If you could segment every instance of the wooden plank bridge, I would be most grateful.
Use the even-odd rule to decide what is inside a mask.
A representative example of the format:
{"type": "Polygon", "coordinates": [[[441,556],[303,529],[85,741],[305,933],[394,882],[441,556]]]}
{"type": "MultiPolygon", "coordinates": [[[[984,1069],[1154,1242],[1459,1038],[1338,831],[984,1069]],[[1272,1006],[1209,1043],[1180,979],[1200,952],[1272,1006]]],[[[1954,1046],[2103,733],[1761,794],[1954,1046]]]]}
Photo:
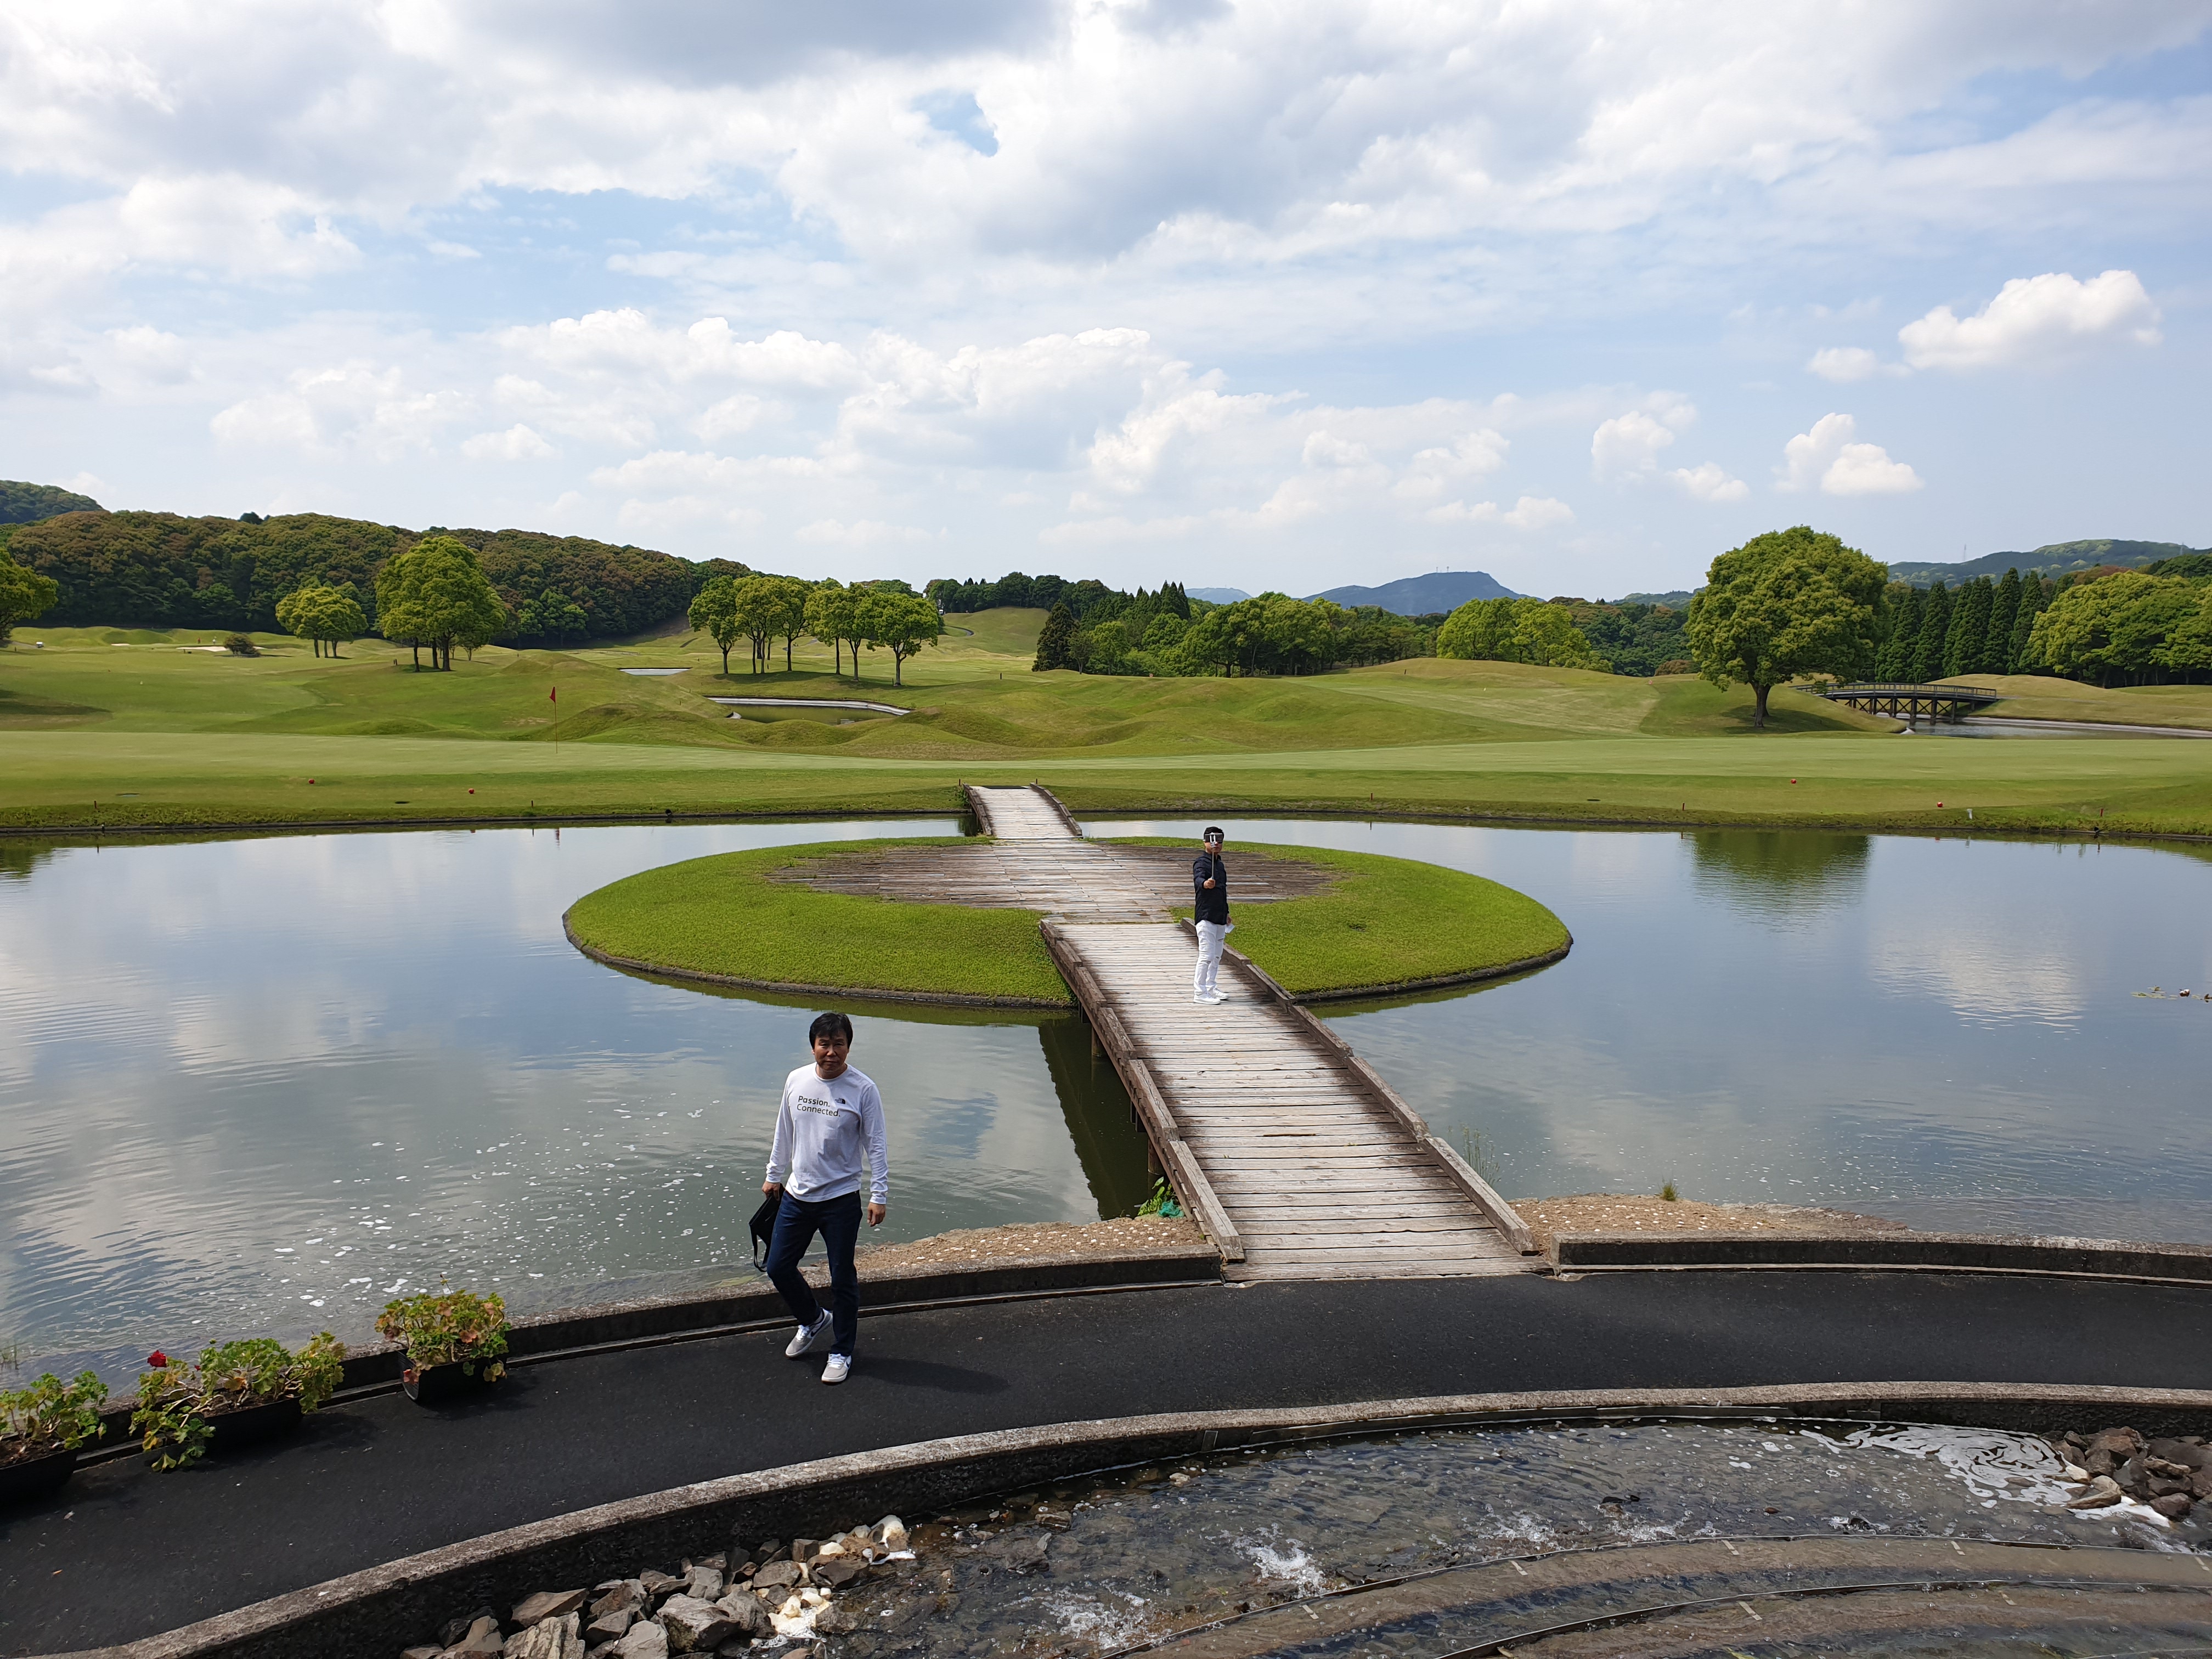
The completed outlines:
{"type": "Polygon", "coordinates": [[[1977,687],[1935,684],[1882,684],[1838,685],[1825,690],[1819,695],[1869,713],[1904,719],[1942,719],[1954,722],[2002,700],[2001,694],[1977,687]]]}
{"type": "MultiPolygon", "coordinates": [[[[969,788],[968,793],[981,827],[1026,856],[1037,842],[1058,843],[1067,890],[1049,880],[1009,884],[987,902],[1045,909],[1044,940],[1129,1092],[1156,1156],[1188,1211],[1220,1249],[1228,1277],[1248,1279],[1480,1275],[1528,1271],[1536,1246],[1523,1219],[1337,1036],[1240,953],[1224,952],[1222,1004],[1196,1005],[1191,993],[1197,945],[1188,924],[1164,921],[1164,905],[1182,902],[1158,880],[1130,884],[1127,908],[1114,915],[1115,896],[1101,886],[1119,851],[1087,844],[1061,805],[1042,788],[969,788]]],[[[1182,893],[1188,890],[1188,856],[1177,854],[1182,893]]]]}

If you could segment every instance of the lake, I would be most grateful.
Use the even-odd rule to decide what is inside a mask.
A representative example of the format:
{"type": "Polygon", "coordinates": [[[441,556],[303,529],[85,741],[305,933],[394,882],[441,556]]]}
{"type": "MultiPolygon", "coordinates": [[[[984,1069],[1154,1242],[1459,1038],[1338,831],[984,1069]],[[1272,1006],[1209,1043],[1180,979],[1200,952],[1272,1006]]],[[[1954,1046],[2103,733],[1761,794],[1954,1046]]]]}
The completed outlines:
{"type": "MultiPolygon", "coordinates": [[[[499,1291],[523,1310],[750,1274],[747,1231],[782,1074],[804,1060],[808,1004],[657,981],[594,964],[566,944],[558,917],[575,897],[629,872],[713,852],[793,842],[952,833],[952,818],[322,835],[92,845],[0,844],[0,1343],[126,1376],[146,1350],[253,1332],[361,1334],[383,1300],[447,1279],[499,1291]]],[[[2212,981],[2212,858],[2197,850],[1735,831],[1688,834],[1225,819],[1232,841],[1302,842],[1423,859],[1495,877],[1549,903],[1577,935],[1566,961],[1518,980],[1386,1006],[1326,1006],[1339,1030],[1511,1196],[1677,1186],[1687,1197],[1842,1205],[1931,1225],[2212,1241],[2212,1157],[2200,1127],[2212,1010],[2171,994],[2212,981]]],[[[969,1225],[1127,1213],[1148,1186],[1125,1095],[1074,1018],[879,1005],[858,1009],[854,1062],[882,1084],[892,1113],[892,1238],[969,1225]]],[[[1088,824],[1096,834],[1195,834],[1197,819],[1088,824]]]]}

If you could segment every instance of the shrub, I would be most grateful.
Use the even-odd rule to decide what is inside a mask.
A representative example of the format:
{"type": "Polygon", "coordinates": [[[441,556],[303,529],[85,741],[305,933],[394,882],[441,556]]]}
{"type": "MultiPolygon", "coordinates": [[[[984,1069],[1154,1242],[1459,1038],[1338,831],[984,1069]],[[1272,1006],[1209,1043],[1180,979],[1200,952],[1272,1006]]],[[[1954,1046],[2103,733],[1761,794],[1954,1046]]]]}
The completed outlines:
{"type": "Polygon", "coordinates": [[[410,1361],[406,1374],[410,1382],[425,1368],[460,1362],[466,1376],[474,1376],[480,1364],[484,1381],[497,1381],[503,1374],[508,1328],[502,1298],[495,1293],[482,1297],[465,1291],[445,1291],[401,1298],[386,1304],[375,1321],[378,1334],[404,1347],[410,1361]]]}
{"type": "Polygon", "coordinates": [[[27,1389],[0,1394],[0,1463],[27,1461],[61,1450],[71,1450],[101,1434],[98,1409],[108,1390],[95,1373],[87,1370],[66,1384],[51,1372],[41,1376],[27,1389]]]}
{"type": "Polygon", "coordinates": [[[257,645],[248,637],[241,634],[234,633],[226,637],[223,642],[223,647],[233,654],[243,657],[257,657],[261,653],[257,645]]]}
{"type": "Polygon", "coordinates": [[[344,1346],[326,1331],[314,1337],[295,1354],[271,1339],[252,1339],[209,1346],[195,1365],[173,1366],[159,1351],[150,1358],[155,1367],[139,1378],[139,1407],[131,1424],[161,1471],[187,1467],[203,1455],[212,1433],[210,1417],[296,1397],[304,1413],[320,1408],[342,1381],[344,1346]]]}
{"type": "Polygon", "coordinates": [[[1659,664],[1653,672],[1655,676],[1693,676],[1700,672],[1694,660],[1685,659],[1671,659],[1659,664]]]}

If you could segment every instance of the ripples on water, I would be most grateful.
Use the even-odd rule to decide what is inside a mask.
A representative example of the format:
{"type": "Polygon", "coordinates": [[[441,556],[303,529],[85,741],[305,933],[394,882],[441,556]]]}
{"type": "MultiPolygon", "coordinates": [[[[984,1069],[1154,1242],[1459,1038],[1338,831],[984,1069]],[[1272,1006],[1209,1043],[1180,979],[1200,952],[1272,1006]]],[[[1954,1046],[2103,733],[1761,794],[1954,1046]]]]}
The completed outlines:
{"type": "MultiPolygon", "coordinates": [[[[1735,1425],[1689,1423],[1439,1431],[1159,1465],[961,1509],[920,1529],[921,1572],[902,1583],[869,1587],[853,1599],[869,1634],[848,1640],[854,1655],[968,1656],[1066,1651],[1078,1642],[1112,1650],[1264,1607],[1396,1577],[1563,1550],[1699,1539],[1860,1534],[2198,1550],[2208,1536],[2194,1521],[2172,1526],[2148,1510],[2072,1514],[2051,1507],[2069,1494],[2049,1446],[2033,1437],[1979,1429],[1753,1423],[1735,1425]],[[1018,1577],[998,1553],[1007,1538],[1046,1537],[1048,1571],[1018,1577]]],[[[1439,1652],[1459,1644],[1438,1639],[1419,1650],[1439,1652]]]]}

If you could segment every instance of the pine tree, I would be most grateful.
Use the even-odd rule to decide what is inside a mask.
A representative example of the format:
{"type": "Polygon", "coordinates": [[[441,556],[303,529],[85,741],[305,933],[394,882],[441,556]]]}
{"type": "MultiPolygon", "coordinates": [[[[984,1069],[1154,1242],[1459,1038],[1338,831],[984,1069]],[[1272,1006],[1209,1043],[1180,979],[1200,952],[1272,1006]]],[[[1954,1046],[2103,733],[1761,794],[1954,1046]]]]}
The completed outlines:
{"type": "Polygon", "coordinates": [[[1977,578],[1962,587],[1953,608],[1951,623],[1947,632],[1943,660],[1943,675],[1946,678],[1977,672],[1973,665],[1979,661],[1986,641],[1992,605],[1992,586],[1986,576],[1977,578]]]}
{"type": "Polygon", "coordinates": [[[2021,586],[2017,568],[2009,568],[1996,587],[1981,661],[1975,672],[2002,676],[2009,672],[2012,636],[2021,603],[2021,586]]]}
{"type": "Polygon", "coordinates": [[[1885,683],[1900,683],[1909,680],[1912,675],[1924,599],[1921,589],[1900,583],[1888,589],[1884,607],[1887,627],[1884,641],[1878,658],[1877,678],[1885,683]]]}
{"type": "Polygon", "coordinates": [[[2020,603],[2012,633],[2007,669],[2008,673],[2027,673],[2034,666],[2029,644],[2035,618],[2046,608],[2052,596],[2051,590],[2039,574],[2032,571],[2023,579],[2020,603]]]}
{"type": "Polygon", "coordinates": [[[1039,637],[1033,672],[1046,672],[1071,666],[1071,648],[1076,630],[1076,622],[1073,611],[1064,600],[1051,608],[1039,637]]]}
{"type": "Polygon", "coordinates": [[[1927,591],[1922,611],[1922,622],[1915,648],[1911,678],[1917,683],[1929,683],[1941,678],[1947,637],[1953,608],[1951,595],[1940,580],[1927,591]]]}

